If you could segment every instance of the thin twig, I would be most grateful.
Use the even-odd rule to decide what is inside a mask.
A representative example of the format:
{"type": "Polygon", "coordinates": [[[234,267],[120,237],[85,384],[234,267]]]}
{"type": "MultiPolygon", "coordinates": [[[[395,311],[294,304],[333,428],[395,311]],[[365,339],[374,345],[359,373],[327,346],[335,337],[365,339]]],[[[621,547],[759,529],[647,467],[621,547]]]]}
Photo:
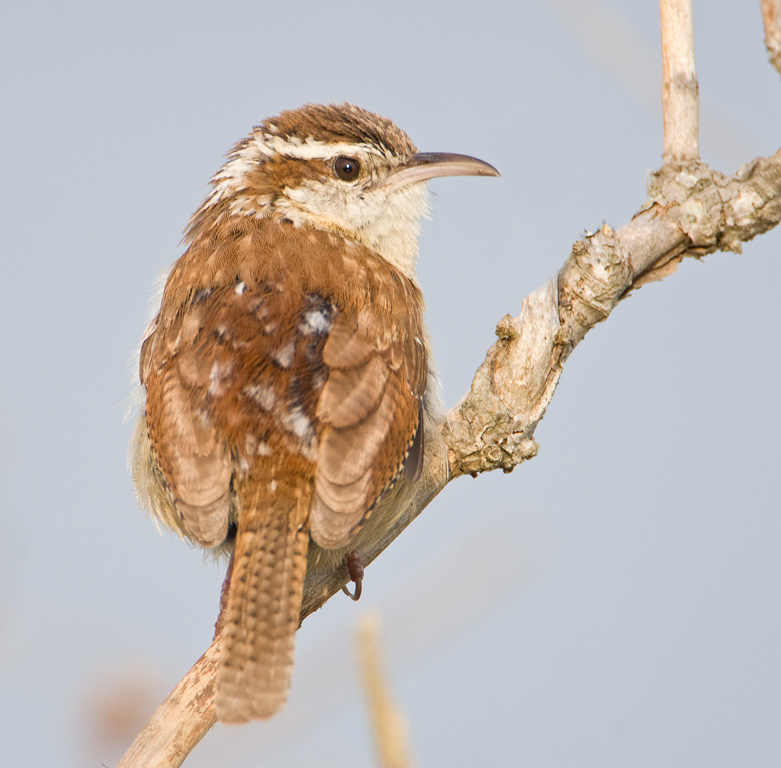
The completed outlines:
{"type": "Polygon", "coordinates": [[[693,26],[691,0],[660,0],[662,62],[663,76],[662,99],[664,126],[664,138],[663,159],[665,163],[677,161],[693,161],[699,159],[698,132],[698,86],[695,66],[693,26]]]}
{"type": "Polygon", "coordinates": [[[762,15],[765,32],[765,42],[768,53],[769,59],[774,68],[781,74],[781,0],[761,0],[762,15]]]}

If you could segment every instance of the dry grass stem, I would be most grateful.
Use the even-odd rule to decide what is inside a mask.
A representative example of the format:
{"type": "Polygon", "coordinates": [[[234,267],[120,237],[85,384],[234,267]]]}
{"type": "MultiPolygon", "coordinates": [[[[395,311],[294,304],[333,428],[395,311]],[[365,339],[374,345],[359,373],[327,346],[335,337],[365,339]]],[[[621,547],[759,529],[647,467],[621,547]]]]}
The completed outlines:
{"type": "Polygon", "coordinates": [[[382,669],[380,646],[380,620],[378,614],[371,614],[363,617],[358,626],[358,642],[360,669],[366,697],[373,735],[380,766],[384,768],[408,768],[411,764],[408,724],[403,714],[393,702],[387,680],[382,669]]]}

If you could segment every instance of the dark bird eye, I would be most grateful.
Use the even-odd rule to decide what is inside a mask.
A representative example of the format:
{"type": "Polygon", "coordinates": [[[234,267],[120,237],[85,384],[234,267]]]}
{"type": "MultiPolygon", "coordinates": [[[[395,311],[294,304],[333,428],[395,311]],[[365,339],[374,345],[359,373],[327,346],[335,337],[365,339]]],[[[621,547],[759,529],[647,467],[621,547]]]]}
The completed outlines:
{"type": "Polygon", "coordinates": [[[357,179],[360,171],[360,163],[354,158],[343,156],[339,156],[335,158],[333,167],[336,176],[343,181],[351,181],[357,179]]]}

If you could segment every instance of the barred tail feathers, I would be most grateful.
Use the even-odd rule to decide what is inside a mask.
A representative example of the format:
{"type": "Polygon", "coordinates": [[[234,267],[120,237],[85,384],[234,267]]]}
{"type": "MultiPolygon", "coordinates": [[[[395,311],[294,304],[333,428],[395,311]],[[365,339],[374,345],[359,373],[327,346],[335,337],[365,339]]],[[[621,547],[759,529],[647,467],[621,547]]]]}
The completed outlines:
{"type": "Polygon", "coordinates": [[[286,494],[281,487],[269,494],[267,483],[262,483],[265,489],[248,489],[240,495],[241,509],[233,557],[233,570],[229,584],[222,645],[216,684],[216,707],[218,720],[228,723],[242,723],[255,719],[267,719],[276,714],[286,703],[293,671],[295,634],[298,629],[307,559],[310,497],[297,488],[295,493],[286,494]]]}

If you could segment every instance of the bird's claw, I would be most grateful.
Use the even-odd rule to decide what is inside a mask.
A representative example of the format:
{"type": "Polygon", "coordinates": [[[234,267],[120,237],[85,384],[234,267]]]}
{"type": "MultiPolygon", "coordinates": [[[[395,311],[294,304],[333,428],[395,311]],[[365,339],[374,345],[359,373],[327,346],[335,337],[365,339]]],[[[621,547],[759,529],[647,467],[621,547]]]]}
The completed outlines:
{"type": "Polygon", "coordinates": [[[362,561],[360,557],[355,550],[345,555],[345,563],[351,580],[355,585],[354,591],[350,592],[346,585],[342,586],[342,591],[353,600],[356,601],[360,599],[362,592],[362,585],[364,574],[364,569],[362,561]]]}

